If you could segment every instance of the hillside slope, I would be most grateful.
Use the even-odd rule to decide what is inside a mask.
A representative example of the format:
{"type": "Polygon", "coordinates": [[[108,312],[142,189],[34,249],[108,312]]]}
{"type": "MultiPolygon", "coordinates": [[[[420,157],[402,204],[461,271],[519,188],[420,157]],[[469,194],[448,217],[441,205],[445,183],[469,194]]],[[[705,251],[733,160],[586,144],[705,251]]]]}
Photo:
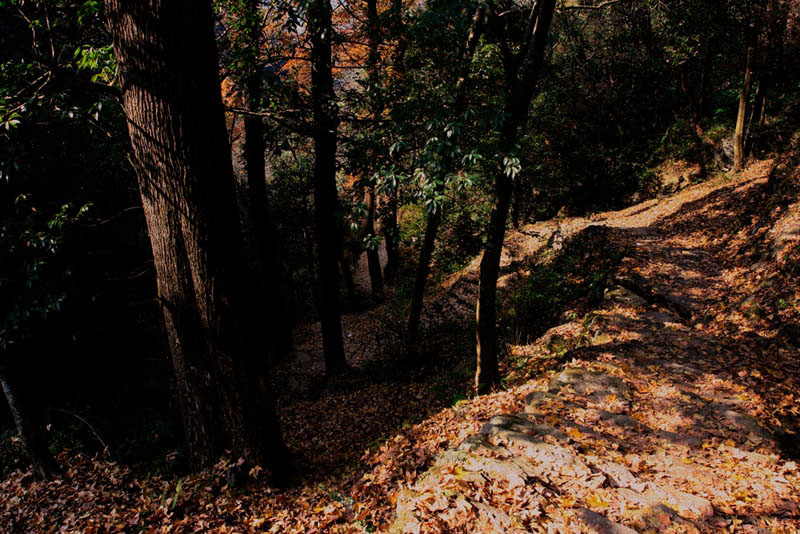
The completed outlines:
{"type": "MultiPolygon", "coordinates": [[[[73,455],[62,480],[43,484],[18,471],[0,485],[0,530],[7,532],[443,532],[545,532],[654,533],[689,532],[794,533],[800,531],[800,494],[797,394],[800,381],[799,202],[796,162],[759,162],[735,178],[724,177],[618,212],[537,224],[509,234],[501,282],[507,305],[517,290],[534,279],[541,261],[555,261],[577,239],[592,240],[601,235],[600,255],[617,256],[619,261],[604,265],[599,297],[564,303],[560,324],[528,342],[510,346],[504,363],[509,389],[459,402],[397,432],[363,455],[361,466],[299,480],[293,489],[278,492],[255,482],[242,489],[225,485],[226,462],[206,473],[174,480],[158,476],[143,477],[112,462],[73,455]]],[[[325,396],[302,404],[305,420],[289,410],[283,415],[290,445],[339,462],[348,455],[335,453],[360,427],[341,426],[335,402],[325,396]]],[[[433,298],[443,303],[427,320],[466,325],[473,315],[476,263],[447,281],[433,298]]],[[[394,412],[378,385],[346,396],[349,421],[394,412]]],[[[394,403],[424,407],[423,388],[394,386],[394,403]]],[[[598,259],[587,251],[582,267],[590,274],[598,259]]],[[[354,329],[351,344],[375,335],[354,329]]]]}

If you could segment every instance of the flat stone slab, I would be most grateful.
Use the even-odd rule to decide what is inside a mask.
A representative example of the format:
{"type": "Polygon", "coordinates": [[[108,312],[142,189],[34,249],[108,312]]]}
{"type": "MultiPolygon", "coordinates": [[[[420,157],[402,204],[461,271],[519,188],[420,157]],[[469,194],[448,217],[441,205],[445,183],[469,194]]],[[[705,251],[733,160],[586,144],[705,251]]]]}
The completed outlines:
{"type": "Polygon", "coordinates": [[[587,531],[596,534],[638,534],[638,532],[628,527],[609,520],[600,514],[587,509],[578,509],[576,512],[577,517],[584,523],[589,530],[587,531]]]}
{"type": "Polygon", "coordinates": [[[647,306],[647,301],[643,298],[632,291],[620,285],[617,285],[605,290],[604,295],[605,300],[634,307],[642,307],[647,306]]]}
{"type": "Polygon", "coordinates": [[[713,505],[706,499],[696,495],[685,493],[671,488],[659,486],[653,483],[647,483],[646,491],[642,492],[627,488],[617,488],[617,494],[622,500],[655,508],[662,506],[666,507],[681,517],[688,519],[707,519],[714,515],[713,505]]]}
{"type": "Polygon", "coordinates": [[[568,437],[565,433],[547,424],[539,424],[533,423],[527,419],[518,416],[506,414],[493,416],[480,430],[480,434],[485,435],[493,435],[505,430],[524,433],[529,435],[542,437],[550,435],[559,441],[567,441],[568,437]]]}
{"type": "Polygon", "coordinates": [[[551,394],[557,393],[567,386],[571,386],[578,395],[586,395],[592,400],[599,402],[604,402],[613,398],[627,405],[626,408],[630,408],[630,404],[633,399],[633,393],[629,386],[622,380],[609,374],[578,367],[566,369],[558,374],[550,381],[549,390],[551,394]]]}
{"type": "Polygon", "coordinates": [[[542,391],[534,391],[526,396],[524,400],[525,407],[523,412],[530,414],[540,414],[543,408],[549,405],[561,403],[567,408],[582,408],[579,404],[566,400],[553,393],[542,391]]]}
{"type": "Polygon", "coordinates": [[[766,439],[772,439],[773,435],[768,430],[761,426],[757,419],[749,414],[743,413],[737,410],[730,404],[716,402],[712,402],[706,407],[706,411],[716,415],[732,426],[739,429],[766,439]]]}

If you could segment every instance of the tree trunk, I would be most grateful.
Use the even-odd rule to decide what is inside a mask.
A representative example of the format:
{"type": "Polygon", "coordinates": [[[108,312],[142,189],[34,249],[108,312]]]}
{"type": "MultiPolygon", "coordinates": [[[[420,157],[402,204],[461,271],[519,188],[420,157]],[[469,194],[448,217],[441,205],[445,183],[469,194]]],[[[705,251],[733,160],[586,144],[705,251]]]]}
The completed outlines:
{"type": "Polygon", "coordinates": [[[13,363],[5,364],[0,362],[0,383],[7,401],[19,436],[28,457],[31,462],[34,474],[42,480],[48,480],[59,473],[59,467],[49,451],[45,435],[39,423],[40,418],[29,397],[22,388],[18,387],[18,372],[14,367],[13,363]]]}
{"type": "Polygon", "coordinates": [[[707,173],[706,162],[708,158],[708,151],[703,128],[701,124],[699,104],[695,100],[693,93],[689,85],[687,69],[685,64],[681,67],[680,74],[680,78],[681,88],[687,99],[690,115],[690,132],[698,154],[699,173],[701,178],[706,177],[707,173]]]}
{"type": "Polygon", "coordinates": [[[386,204],[381,211],[381,230],[385,243],[387,258],[387,262],[383,272],[384,276],[384,280],[387,284],[391,284],[394,280],[398,272],[400,263],[399,246],[399,233],[397,217],[398,210],[397,203],[398,192],[395,188],[387,197],[386,204]]]}
{"type": "MultiPolygon", "coordinates": [[[[380,262],[379,247],[369,246],[366,251],[372,294],[379,299],[383,299],[383,294],[384,284],[380,262]]],[[[375,235],[376,193],[374,184],[367,187],[366,195],[367,207],[367,218],[365,228],[365,235],[372,237],[376,236],[375,235]]]]}
{"type": "Polygon", "coordinates": [[[758,115],[757,124],[760,126],[764,126],[766,121],[766,113],[767,93],[769,86],[769,79],[766,74],[762,74],[759,81],[755,95],[754,112],[758,115]]]}
{"type": "Polygon", "coordinates": [[[333,85],[331,46],[331,6],[329,0],[311,0],[308,6],[308,28],[311,45],[311,86],[314,125],[313,134],[315,161],[313,174],[314,186],[314,213],[320,285],[319,316],[321,324],[326,372],[334,374],[347,369],[343,345],[340,309],[339,274],[338,264],[341,256],[342,232],[337,218],[338,196],[336,185],[336,159],[338,116],[333,85]]]}
{"type": "MultiPolygon", "coordinates": [[[[475,390],[483,393],[499,382],[497,327],[497,281],[506,225],[513,188],[513,180],[501,167],[495,176],[495,199],[487,231],[487,239],[480,265],[479,282],[479,299],[476,309],[476,361],[475,390]]],[[[555,0],[541,0],[532,6],[527,29],[519,52],[515,53],[506,41],[501,47],[505,78],[505,119],[501,139],[502,147],[510,152],[517,142],[519,127],[525,122],[543,64],[547,38],[555,7],[555,0]]],[[[495,36],[502,41],[508,38],[508,32],[495,36]]],[[[497,14],[493,14],[499,28],[503,27],[497,14]]]]}
{"type": "MultiPolygon", "coordinates": [[[[367,0],[367,18],[366,33],[368,45],[367,68],[369,79],[369,86],[368,95],[370,111],[374,128],[381,116],[383,108],[379,87],[380,81],[379,63],[380,59],[379,47],[380,41],[380,26],[377,8],[377,0],[367,0]]],[[[379,249],[373,246],[368,246],[366,250],[372,295],[382,300],[384,283],[380,262],[379,249]]],[[[377,197],[374,183],[366,186],[366,194],[367,216],[362,236],[367,236],[371,238],[375,236],[375,224],[377,205],[377,197]]],[[[377,163],[377,154],[373,153],[371,160],[373,164],[377,163]]],[[[369,169],[365,169],[365,178],[369,173],[369,169]]]]}
{"type": "Polygon", "coordinates": [[[209,2],[184,1],[141,2],[106,0],[106,12],[120,74],[123,108],[126,115],[144,211],[153,251],[158,289],[171,354],[190,462],[195,469],[213,464],[227,450],[251,464],[267,465],[276,481],[283,481],[291,469],[288,451],[283,443],[266,378],[266,341],[251,312],[259,303],[250,298],[251,277],[245,268],[232,168],[221,100],[211,6],[209,2]]]}
{"type": "Polygon", "coordinates": [[[740,96],[737,118],[734,135],[734,160],[733,171],[737,172],[743,170],[745,159],[744,135],[747,103],[749,97],[751,81],[753,56],[754,56],[754,47],[750,46],[747,50],[747,56],[742,90],[740,96]]]}
{"type": "Polygon", "coordinates": [[[423,303],[424,293],[426,282],[429,272],[430,264],[435,244],[435,240],[441,221],[441,207],[438,207],[434,213],[428,215],[426,222],[426,227],[417,267],[411,303],[407,325],[407,343],[410,347],[414,347],[419,341],[419,327],[423,303]]]}
{"type": "MultiPolygon", "coordinates": [[[[247,182],[249,206],[249,226],[257,252],[257,272],[259,276],[258,284],[261,289],[261,297],[265,314],[266,328],[269,333],[269,343],[273,357],[279,358],[289,353],[293,347],[292,326],[292,316],[290,312],[283,268],[277,253],[278,247],[274,227],[270,219],[265,167],[265,147],[262,118],[249,115],[244,118],[244,165],[247,182]]],[[[254,73],[246,82],[247,107],[252,111],[257,111],[261,86],[259,73],[254,73]]]]}
{"type": "MultiPolygon", "coordinates": [[[[266,182],[266,168],[263,118],[255,115],[245,115],[244,120],[244,141],[241,155],[247,187],[246,229],[251,250],[248,255],[254,262],[261,292],[261,300],[265,303],[272,301],[274,305],[262,306],[264,325],[269,333],[269,343],[272,355],[276,359],[289,353],[293,349],[292,326],[292,316],[290,312],[288,292],[274,227],[271,220],[266,182]]],[[[259,111],[262,92],[261,76],[263,65],[260,59],[260,49],[262,41],[262,14],[258,0],[249,0],[240,6],[239,19],[242,30],[242,66],[239,76],[246,109],[253,112],[259,111]]]]}
{"type": "MultiPolygon", "coordinates": [[[[407,325],[407,345],[412,347],[419,342],[419,327],[423,305],[425,287],[429,273],[432,256],[435,246],[435,241],[442,218],[442,206],[437,206],[435,211],[427,214],[425,234],[418,262],[407,325]]],[[[464,69],[456,84],[456,97],[453,106],[453,117],[457,119],[463,113],[466,106],[467,84],[469,73],[468,69],[483,29],[486,10],[485,6],[481,5],[476,10],[473,16],[472,24],[467,39],[462,64],[464,69]]],[[[443,166],[446,172],[452,167],[453,163],[448,157],[443,166]]],[[[437,185],[437,194],[442,193],[444,180],[440,180],[442,185],[437,185]]]]}
{"type": "Polygon", "coordinates": [[[495,202],[490,217],[486,242],[480,264],[479,283],[479,298],[476,310],[476,346],[477,360],[475,380],[475,390],[484,393],[500,380],[498,364],[497,333],[496,285],[499,273],[499,269],[504,237],[512,192],[512,180],[500,169],[495,180],[495,202]]]}

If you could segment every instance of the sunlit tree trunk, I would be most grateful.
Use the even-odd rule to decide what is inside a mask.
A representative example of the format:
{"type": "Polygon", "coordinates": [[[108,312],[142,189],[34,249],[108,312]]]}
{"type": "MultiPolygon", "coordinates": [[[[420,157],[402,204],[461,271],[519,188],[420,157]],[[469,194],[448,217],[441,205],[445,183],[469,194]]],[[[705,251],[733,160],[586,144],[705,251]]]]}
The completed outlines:
{"type": "Polygon", "coordinates": [[[740,96],[737,118],[734,135],[734,160],[733,171],[740,171],[744,168],[745,157],[744,136],[747,102],[749,98],[752,72],[752,66],[754,54],[754,47],[750,46],[747,51],[747,56],[743,84],[740,96]]]}
{"type": "Polygon", "coordinates": [[[265,373],[267,345],[262,328],[252,320],[254,306],[264,305],[251,298],[252,277],[246,268],[218,75],[218,66],[210,2],[179,0],[144,2],[129,0],[106,0],[106,13],[119,69],[123,106],[133,149],[131,158],[136,168],[145,216],[152,246],[160,302],[174,370],[189,458],[194,469],[212,465],[226,450],[250,463],[268,467],[276,481],[284,480],[292,465],[281,435],[265,373]]]}

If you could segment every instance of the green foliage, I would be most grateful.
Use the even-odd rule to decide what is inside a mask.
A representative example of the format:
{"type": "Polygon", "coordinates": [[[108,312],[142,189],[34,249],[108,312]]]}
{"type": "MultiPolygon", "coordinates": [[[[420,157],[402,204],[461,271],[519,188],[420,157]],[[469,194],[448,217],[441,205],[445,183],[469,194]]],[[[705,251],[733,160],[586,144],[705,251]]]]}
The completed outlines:
{"type": "Polygon", "coordinates": [[[522,342],[539,337],[544,331],[558,323],[566,305],[581,305],[590,308],[602,299],[609,274],[622,258],[620,252],[613,249],[608,238],[608,229],[601,227],[589,227],[581,233],[567,240],[553,256],[543,255],[537,264],[529,266],[530,275],[522,279],[512,290],[510,309],[502,321],[511,339],[522,342]]]}

